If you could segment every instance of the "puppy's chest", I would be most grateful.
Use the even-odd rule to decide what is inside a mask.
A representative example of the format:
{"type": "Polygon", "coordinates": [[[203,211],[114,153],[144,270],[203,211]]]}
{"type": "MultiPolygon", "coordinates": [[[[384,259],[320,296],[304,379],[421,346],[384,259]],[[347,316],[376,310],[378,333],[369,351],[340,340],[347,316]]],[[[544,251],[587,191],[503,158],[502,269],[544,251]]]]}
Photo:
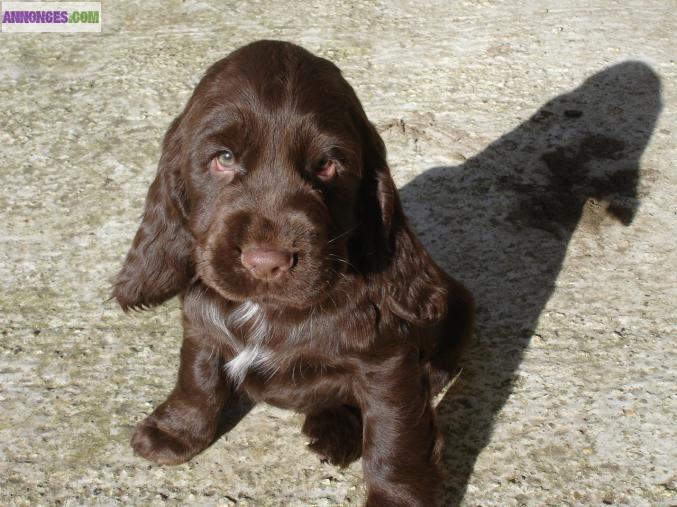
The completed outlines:
{"type": "Polygon", "coordinates": [[[269,318],[257,303],[246,302],[237,307],[226,319],[226,338],[235,355],[225,365],[225,371],[236,385],[241,385],[250,374],[271,382],[274,377],[302,375],[304,368],[323,368],[325,360],[322,353],[309,353],[309,348],[315,348],[310,335],[312,328],[306,321],[296,325],[278,322],[269,318]]]}

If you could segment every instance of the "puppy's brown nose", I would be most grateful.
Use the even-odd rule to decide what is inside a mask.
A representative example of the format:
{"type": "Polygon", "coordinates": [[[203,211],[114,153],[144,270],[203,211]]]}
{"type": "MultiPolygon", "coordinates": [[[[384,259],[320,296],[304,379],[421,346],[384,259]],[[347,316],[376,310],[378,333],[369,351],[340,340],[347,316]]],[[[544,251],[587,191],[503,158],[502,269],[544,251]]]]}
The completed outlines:
{"type": "Polygon", "coordinates": [[[265,248],[248,248],[242,251],[241,258],[241,262],[245,268],[247,268],[255,278],[265,280],[274,279],[286,272],[292,267],[294,260],[294,256],[291,252],[280,250],[265,248]]]}

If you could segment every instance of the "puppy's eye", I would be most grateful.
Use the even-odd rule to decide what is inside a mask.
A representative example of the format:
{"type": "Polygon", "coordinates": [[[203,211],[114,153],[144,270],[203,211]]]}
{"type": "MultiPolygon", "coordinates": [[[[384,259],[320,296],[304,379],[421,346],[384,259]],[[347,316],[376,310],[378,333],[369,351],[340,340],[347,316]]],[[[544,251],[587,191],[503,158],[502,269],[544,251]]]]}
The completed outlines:
{"type": "Polygon", "coordinates": [[[318,179],[322,181],[330,181],[336,176],[337,172],[337,165],[336,161],[332,159],[327,158],[321,160],[315,173],[318,179]]]}
{"type": "Polygon", "coordinates": [[[236,166],[235,157],[232,151],[228,149],[226,149],[219,152],[210,162],[210,170],[215,174],[228,180],[229,183],[236,176],[236,166]]]}
{"type": "Polygon", "coordinates": [[[219,165],[224,168],[228,168],[235,164],[235,157],[232,151],[227,148],[219,153],[216,159],[219,165]]]}

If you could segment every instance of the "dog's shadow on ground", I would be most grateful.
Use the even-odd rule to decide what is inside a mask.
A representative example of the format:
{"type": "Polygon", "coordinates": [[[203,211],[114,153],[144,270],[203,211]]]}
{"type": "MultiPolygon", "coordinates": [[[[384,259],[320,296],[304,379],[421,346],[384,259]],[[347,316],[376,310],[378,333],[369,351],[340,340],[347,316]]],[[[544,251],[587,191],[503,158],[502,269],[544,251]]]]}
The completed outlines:
{"type": "Polygon", "coordinates": [[[422,242],[445,270],[468,285],[478,301],[477,334],[465,357],[461,376],[438,405],[439,423],[446,441],[444,505],[458,505],[463,499],[477,456],[490,440],[495,418],[511,394],[513,380],[541,313],[552,293],[572,234],[578,226],[596,228],[612,218],[625,226],[630,225],[638,208],[639,160],[652,134],[661,108],[660,79],[646,64],[630,61],[611,66],[587,79],[581,86],[544,104],[533,116],[461,165],[431,168],[400,190],[405,209],[422,242]]]}

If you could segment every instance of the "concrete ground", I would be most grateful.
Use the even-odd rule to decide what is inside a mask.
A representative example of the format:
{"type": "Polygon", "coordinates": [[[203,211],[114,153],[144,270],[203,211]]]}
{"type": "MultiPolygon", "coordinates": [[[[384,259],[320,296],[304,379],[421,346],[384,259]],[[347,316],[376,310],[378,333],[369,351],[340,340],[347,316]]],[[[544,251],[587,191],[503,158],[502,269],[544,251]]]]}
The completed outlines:
{"type": "Polygon", "coordinates": [[[437,404],[446,443],[445,506],[677,505],[676,291],[675,50],[676,2],[591,0],[566,2],[432,1],[287,2],[270,0],[226,2],[145,0],[104,4],[102,34],[0,34],[0,271],[0,505],[360,505],[363,498],[360,463],[343,470],[319,462],[304,446],[298,415],[263,406],[256,407],[235,428],[191,463],[173,468],[156,467],[133,456],[128,443],[133,425],[165,397],[174,382],[181,334],[177,302],[126,317],[108,298],[111,281],[130,243],[158,157],[161,137],[207,66],[241,44],[260,38],[287,39],[335,61],[355,88],[389,147],[390,161],[410,217],[426,245],[445,268],[470,286],[479,300],[478,331],[460,378],[437,404]]]}

